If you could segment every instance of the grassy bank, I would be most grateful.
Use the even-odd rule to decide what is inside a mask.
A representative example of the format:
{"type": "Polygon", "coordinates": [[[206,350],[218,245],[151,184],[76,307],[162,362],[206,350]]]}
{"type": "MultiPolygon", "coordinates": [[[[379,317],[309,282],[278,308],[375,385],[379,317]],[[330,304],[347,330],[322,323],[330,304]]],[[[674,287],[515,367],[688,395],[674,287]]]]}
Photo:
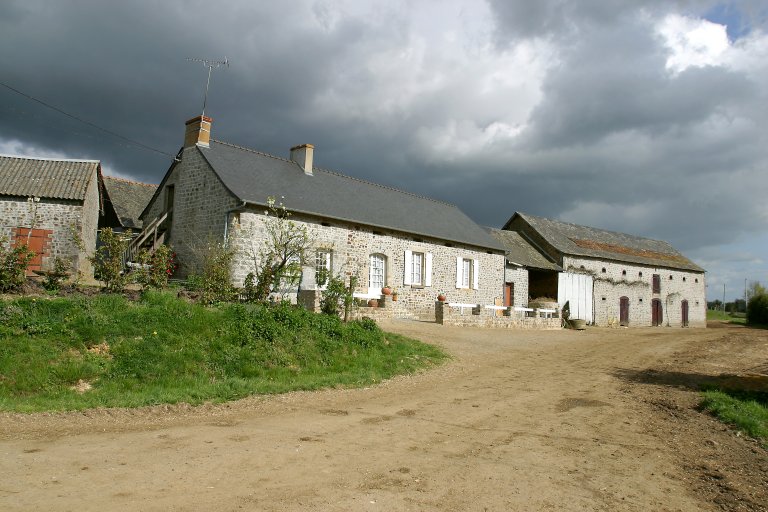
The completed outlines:
{"type": "Polygon", "coordinates": [[[751,436],[768,442],[768,392],[708,390],[703,393],[704,397],[702,408],[710,412],[724,422],[732,425],[751,436]]]}
{"type": "Polygon", "coordinates": [[[98,407],[131,407],[162,403],[224,401],[258,393],[273,393],[333,386],[362,386],[435,364],[447,357],[438,348],[380,330],[372,321],[344,324],[334,317],[314,314],[295,307],[227,305],[215,309],[185,302],[168,293],[150,292],[136,303],[119,296],[106,296],[50,299],[30,298],[0,301],[0,409],[14,411],[70,410],[98,407]]]}
{"type": "Polygon", "coordinates": [[[746,317],[744,313],[732,314],[724,311],[716,310],[711,310],[707,309],[707,320],[721,321],[730,323],[735,324],[746,324],[746,317]]]}

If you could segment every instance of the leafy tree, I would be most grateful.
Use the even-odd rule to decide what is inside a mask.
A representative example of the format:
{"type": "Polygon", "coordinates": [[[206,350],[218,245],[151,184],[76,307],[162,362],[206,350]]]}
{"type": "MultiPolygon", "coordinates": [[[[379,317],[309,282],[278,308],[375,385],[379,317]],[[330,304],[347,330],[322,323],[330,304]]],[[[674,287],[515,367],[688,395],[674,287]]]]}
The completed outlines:
{"type": "Polygon", "coordinates": [[[20,243],[13,247],[5,247],[8,242],[8,238],[4,236],[0,238],[0,292],[4,292],[14,290],[19,288],[24,284],[26,277],[26,271],[29,263],[36,254],[25,244],[20,243]]]}
{"type": "Polygon", "coordinates": [[[200,272],[192,274],[187,278],[192,288],[200,292],[200,300],[204,303],[209,304],[232,301],[236,295],[236,291],[232,283],[232,266],[237,252],[231,245],[210,240],[197,251],[202,263],[200,272]]]}
{"type": "Polygon", "coordinates": [[[321,292],[320,307],[322,313],[333,316],[338,316],[353,304],[353,290],[355,286],[355,277],[350,278],[350,285],[348,288],[339,276],[330,276],[326,288],[321,292]]]}
{"type": "Polygon", "coordinates": [[[247,238],[251,240],[250,254],[255,270],[249,274],[246,292],[246,298],[251,301],[262,302],[267,300],[270,293],[279,291],[283,287],[297,285],[301,278],[302,268],[306,262],[308,251],[312,244],[312,239],[306,226],[290,220],[291,214],[282,202],[277,203],[274,197],[269,197],[267,201],[268,205],[264,213],[266,217],[263,224],[264,235],[261,243],[257,242],[261,238],[252,232],[247,238]]]}
{"type": "Polygon", "coordinates": [[[96,251],[94,255],[89,258],[94,267],[94,276],[103,282],[106,290],[113,293],[118,293],[122,292],[128,280],[128,276],[124,271],[124,255],[131,241],[131,229],[124,232],[116,232],[109,228],[105,228],[101,230],[100,240],[102,244],[96,251]]]}

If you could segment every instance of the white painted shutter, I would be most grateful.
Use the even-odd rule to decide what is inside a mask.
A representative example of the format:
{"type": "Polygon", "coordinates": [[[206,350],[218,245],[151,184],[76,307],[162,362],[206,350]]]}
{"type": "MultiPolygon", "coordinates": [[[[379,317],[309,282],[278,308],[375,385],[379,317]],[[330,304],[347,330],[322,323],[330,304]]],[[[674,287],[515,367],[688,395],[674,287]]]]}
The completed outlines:
{"type": "Polygon", "coordinates": [[[425,253],[425,270],[424,285],[429,288],[432,284],[432,253],[425,253]]]}
{"type": "Polygon", "coordinates": [[[463,259],[457,256],[456,261],[456,289],[462,288],[463,282],[462,284],[463,264],[463,259]]]}
{"type": "Polygon", "coordinates": [[[412,258],[412,251],[406,250],[404,256],[404,285],[411,285],[412,258]]]}
{"type": "Polygon", "coordinates": [[[479,290],[479,260],[475,259],[473,261],[473,289],[477,290],[478,288],[479,290]]]}

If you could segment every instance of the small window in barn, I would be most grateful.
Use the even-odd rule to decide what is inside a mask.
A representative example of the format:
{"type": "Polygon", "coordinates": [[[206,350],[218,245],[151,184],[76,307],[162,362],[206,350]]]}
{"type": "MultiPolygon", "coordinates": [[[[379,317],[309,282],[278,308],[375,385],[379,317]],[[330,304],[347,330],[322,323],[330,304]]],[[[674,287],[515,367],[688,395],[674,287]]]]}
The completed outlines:
{"type": "Polygon", "coordinates": [[[326,222],[321,222],[321,225],[325,227],[330,227],[331,225],[330,223],[326,222]]]}
{"type": "Polygon", "coordinates": [[[381,235],[383,234],[379,231],[374,230],[373,232],[372,230],[372,234],[375,235],[381,235]]]}
{"type": "Polygon", "coordinates": [[[604,295],[602,298],[602,301],[606,301],[607,299],[604,295]]]}
{"type": "Polygon", "coordinates": [[[671,274],[669,277],[670,282],[672,279],[673,281],[673,277],[671,274]]]}
{"type": "Polygon", "coordinates": [[[687,282],[685,281],[687,280],[685,276],[682,278],[683,282],[687,282]]]}
{"type": "Polygon", "coordinates": [[[652,289],[653,293],[660,293],[660,275],[658,274],[653,274],[652,279],[652,289]]]}
{"type": "Polygon", "coordinates": [[[626,276],[627,275],[627,271],[625,270],[623,270],[622,273],[623,276],[626,276]]]}
{"type": "Polygon", "coordinates": [[[606,273],[606,269],[604,266],[601,270],[602,273],[606,273]]]}
{"type": "Polygon", "coordinates": [[[639,302],[642,303],[643,302],[643,298],[639,298],[639,302]]]}
{"type": "Polygon", "coordinates": [[[698,283],[698,278],[696,278],[695,281],[695,283],[698,283]]]}
{"type": "Polygon", "coordinates": [[[641,270],[638,275],[639,278],[642,278],[643,276],[643,274],[641,270]]]}

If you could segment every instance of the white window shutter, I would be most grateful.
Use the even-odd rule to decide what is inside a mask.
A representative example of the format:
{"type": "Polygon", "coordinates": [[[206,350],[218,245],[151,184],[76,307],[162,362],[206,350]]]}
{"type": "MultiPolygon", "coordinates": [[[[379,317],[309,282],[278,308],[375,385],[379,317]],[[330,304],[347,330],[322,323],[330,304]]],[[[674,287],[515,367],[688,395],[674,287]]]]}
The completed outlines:
{"type": "Polygon", "coordinates": [[[412,258],[412,251],[406,250],[404,257],[404,285],[411,285],[412,258]]]}
{"type": "Polygon", "coordinates": [[[479,287],[479,260],[475,259],[473,261],[473,288],[477,290],[479,287]]]}
{"type": "Polygon", "coordinates": [[[432,253],[425,253],[425,269],[424,286],[428,287],[432,286],[432,253]]]}
{"type": "Polygon", "coordinates": [[[462,277],[463,269],[462,267],[463,259],[457,256],[456,261],[456,287],[457,289],[462,287],[462,277]]]}

